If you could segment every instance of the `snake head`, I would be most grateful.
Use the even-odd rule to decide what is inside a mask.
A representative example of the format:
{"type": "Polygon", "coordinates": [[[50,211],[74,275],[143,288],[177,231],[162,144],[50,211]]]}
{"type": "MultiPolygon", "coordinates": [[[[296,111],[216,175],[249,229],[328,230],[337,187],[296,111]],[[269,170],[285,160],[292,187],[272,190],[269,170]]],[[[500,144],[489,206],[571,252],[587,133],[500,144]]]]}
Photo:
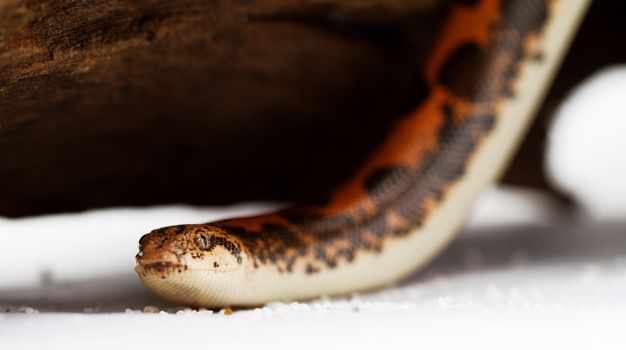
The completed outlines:
{"type": "Polygon", "coordinates": [[[198,305],[209,306],[217,303],[221,296],[239,292],[230,288],[235,288],[237,280],[245,277],[245,267],[248,257],[242,252],[241,243],[237,238],[227,234],[223,229],[210,225],[182,225],[162,228],[151,232],[143,236],[139,242],[139,252],[136,256],[136,271],[144,284],[163,298],[180,302],[186,300],[189,305],[198,305]]]}
{"type": "Polygon", "coordinates": [[[209,225],[181,225],[157,229],[143,236],[139,242],[139,252],[136,256],[136,271],[162,274],[179,273],[189,269],[216,272],[227,272],[238,268],[242,263],[244,258],[241,252],[240,243],[228,235],[220,228],[209,225]]]}
{"type": "Polygon", "coordinates": [[[241,243],[234,237],[228,235],[220,228],[209,225],[183,225],[162,228],[151,232],[143,236],[139,241],[139,251],[135,258],[136,262],[135,270],[144,284],[149,288],[166,299],[172,299],[175,295],[178,302],[182,299],[176,295],[182,295],[188,297],[189,305],[196,304],[212,305],[211,301],[215,296],[226,293],[223,276],[241,276],[245,270],[246,255],[242,254],[241,243]],[[210,296],[198,295],[199,290],[210,292],[210,296]]]}

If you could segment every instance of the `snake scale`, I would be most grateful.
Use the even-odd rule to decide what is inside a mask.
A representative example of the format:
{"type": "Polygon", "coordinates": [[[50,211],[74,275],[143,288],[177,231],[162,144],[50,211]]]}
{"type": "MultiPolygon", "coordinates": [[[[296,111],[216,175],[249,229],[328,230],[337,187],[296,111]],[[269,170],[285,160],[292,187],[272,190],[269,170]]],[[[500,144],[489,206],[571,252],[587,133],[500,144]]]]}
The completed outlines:
{"type": "Polygon", "coordinates": [[[462,223],[473,201],[482,188],[493,182],[504,167],[529,124],[590,1],[584,0],[483,0],[457,2],[449,10],[438,38],[422,68],[420,102],[396,124],[381,146],[360,169],[323,204],[298,205],[270,214],[203,224],[181,225],[157,229],[142,237],[136,260],[136,271],[146,286],[165,299],[180,304],[208,307],[249,306],[276,300],[296,300],[369,289],[393,283],[422,266],[445,246],[462,223]]]}

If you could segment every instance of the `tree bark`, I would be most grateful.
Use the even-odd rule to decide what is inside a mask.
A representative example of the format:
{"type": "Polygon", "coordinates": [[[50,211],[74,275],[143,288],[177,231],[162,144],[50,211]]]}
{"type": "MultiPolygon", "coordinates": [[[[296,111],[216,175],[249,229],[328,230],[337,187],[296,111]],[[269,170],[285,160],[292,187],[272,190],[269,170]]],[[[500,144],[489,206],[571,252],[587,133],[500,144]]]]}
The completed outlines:
{"type": "Polygon", "coordinates": [[[437,16],[433,16],[433,1],[259,0],[250,1],[160,0],[5,0],[0,3],[0,215],[16,216],[115,205],[141,205],[177,202],[216,204],[267,198],[287,200],[319,199],[357,167],[380,141],[391,122],[407,110],[429,39],[436,33],[437,16]]]}

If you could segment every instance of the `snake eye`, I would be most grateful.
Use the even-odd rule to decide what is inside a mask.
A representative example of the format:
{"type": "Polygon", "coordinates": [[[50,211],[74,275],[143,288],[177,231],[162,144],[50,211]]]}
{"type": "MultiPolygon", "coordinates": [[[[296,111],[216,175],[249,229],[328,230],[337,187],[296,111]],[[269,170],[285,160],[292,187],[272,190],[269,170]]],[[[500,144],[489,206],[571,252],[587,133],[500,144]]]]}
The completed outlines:
{"type": "Polygon", "coordinates": [[[210,247],[210,242],[206,235],[202,234],[196,239],[196,242],[199,248],[205,250],[209,249],[210,247]]]}

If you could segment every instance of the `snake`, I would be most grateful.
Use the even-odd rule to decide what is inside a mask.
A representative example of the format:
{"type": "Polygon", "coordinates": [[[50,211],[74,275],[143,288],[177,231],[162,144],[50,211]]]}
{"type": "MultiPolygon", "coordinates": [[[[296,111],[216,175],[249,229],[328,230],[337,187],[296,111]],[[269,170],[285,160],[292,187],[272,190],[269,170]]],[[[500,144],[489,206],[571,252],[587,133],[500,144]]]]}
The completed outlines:
{"type": "Polygon", "coordinates": [[[378,148],[347,181],[330,194],[324,203],[299,204],[267,214],[223,220],[205,224],[175,225],[154,230],[140,238],[135,270],[143,284],[163,299],[177,304],[211,308],[230,307],[249,307],[275,301],[303,300],[375,289],[390,285],[415,272],[438,254],[462,227],[474,201],[483,189],[495,182],[509,161],[529,126],[591,1],[586,0],[479,0],[454,2],[447,11],[436,40],[422,65],[420,76],[415,78],[421,88],[414,107],[397,121],[378,148]]]}

